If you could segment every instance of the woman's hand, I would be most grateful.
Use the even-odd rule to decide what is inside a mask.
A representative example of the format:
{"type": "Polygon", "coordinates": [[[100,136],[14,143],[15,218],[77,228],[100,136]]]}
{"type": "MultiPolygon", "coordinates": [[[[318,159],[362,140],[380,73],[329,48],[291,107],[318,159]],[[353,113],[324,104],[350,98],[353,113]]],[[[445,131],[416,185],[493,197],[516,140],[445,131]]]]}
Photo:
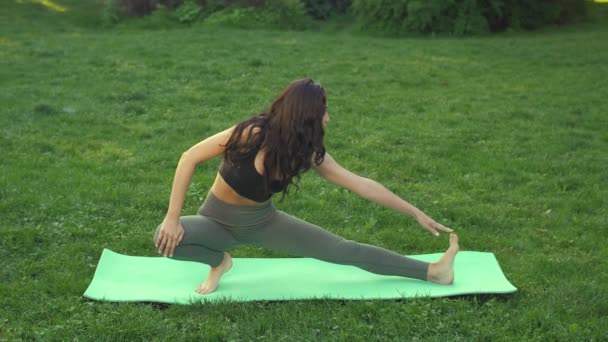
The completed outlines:
{"type": "Polygon", "coordinates": [[[416,217],[416,218],[420,225],[421,225],[427,230],[431,233],[436,236],[440,236],[438,230],[441,231],[449,233],[453,232],[453,230],[442,225],[438,223],[431,218],[425,214],[421,212],[416,217]]]}
{"type": "Polygon", "coordinates": [[[174,252],[175,248],[181,241],[184,235],[184,230],[179,220],[175,221],[164,220],[155,243],[156,248],[158,248],[158,253],[167,256],[173,257],[174,252]]]}

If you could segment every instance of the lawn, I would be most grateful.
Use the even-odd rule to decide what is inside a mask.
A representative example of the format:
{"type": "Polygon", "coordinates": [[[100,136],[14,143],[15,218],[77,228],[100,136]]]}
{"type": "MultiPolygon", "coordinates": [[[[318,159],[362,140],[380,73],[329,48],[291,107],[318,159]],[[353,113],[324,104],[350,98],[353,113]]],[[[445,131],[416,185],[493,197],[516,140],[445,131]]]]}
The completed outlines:
{"type": "MultiPolygon", "coordinates": [[[[146,29],[124,26],[111,29],[96,29],[60,19],[71,12],[50,14],[44,6],[29,10],[13,2],[0,12],[0,333],[0,340],[262,340],[307,341],[330,340],[360,341],[407,340],[608,340],[608,200],[608,85],[608,26],[595,25],[469,38],[431,37],[391,39],[337,32],[244,31],[198,25],[188,28],[146,29]],[[377,180],[459,234],[463,250],[492,251],[518,292],[508,296],[468,296],[455,298],[377,301],[310,301],[200,304],[189,306],[93,302],[82,298],[104,247],[129,255],[155,256],[151,235],[166,211],[174,169],[181,153],[202,139],[264,109],[289,81],[309,76],[326,86],[331,122],[326,133],[326,147],[338,162],[352,171],[377,180]]],[[[276,207],[353,240],[379,245],[406,255],[444,251],[448,236],[432,237],[413,219],[365,201],[310,174],[302,177],[299,192],[291,194],[276,207]]],[[[184,215],[196,212],[214,179],[219,159],[199,166],[184,205],[184,215]]],[[[234,257],[288,257],[262,248],[245,247],[231,251],[234,257]]]]}

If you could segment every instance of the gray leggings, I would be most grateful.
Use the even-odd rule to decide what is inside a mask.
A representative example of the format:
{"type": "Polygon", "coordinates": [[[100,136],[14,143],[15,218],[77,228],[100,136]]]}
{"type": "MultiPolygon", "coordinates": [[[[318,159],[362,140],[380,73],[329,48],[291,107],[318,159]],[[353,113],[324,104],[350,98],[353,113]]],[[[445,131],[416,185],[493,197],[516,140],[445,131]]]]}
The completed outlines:
{"type": "MultiPolygon", "coordinates": [[[[210,192],[199,211],[199,215],[183,216],[179,219],[185,231],[182,241],[175,249],[173,259],[195,261],[216,267],[222,262],[225,250],[241,245],[255,245],[302,257],[310,257],[337,264],[352,265],[373,273],[385,275],[393,275],[426,280],[429,263],[412,259],[382,248],[345,239],[316,226],[277,210],[271,201],[262,205],[250,206],[233,205],[221,201],[210,192]]],[[[160,225],[155,232],[155,241],[159,231],[160,225]]]]}

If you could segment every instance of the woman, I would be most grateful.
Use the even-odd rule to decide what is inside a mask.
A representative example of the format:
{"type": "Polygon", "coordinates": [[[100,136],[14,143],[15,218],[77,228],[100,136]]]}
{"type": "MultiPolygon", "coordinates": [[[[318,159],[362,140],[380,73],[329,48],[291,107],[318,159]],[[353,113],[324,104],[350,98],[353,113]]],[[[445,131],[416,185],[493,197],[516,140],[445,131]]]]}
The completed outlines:
{"type": "Polygon", "coordinates": [[[172,189],[168,211],[164,220],[157,228],[154,239],[159,253],[176,259],[202,262],[211,266],[209,276],[195,291],[205,295],[216,290],[220,279],[232,266],[232,259],[226,250],[239,245],[252,244],[299,256],[315,258],[334,263],[352,265],[377,274],[396,275],[446,284],[453,283],[453,262],[459,248],[456,234],[450,234],[450,247],[437,263],[428,263],[411,259],[385,249],[344,239],[318,227],[276,210],[271,199],[272,194],[280,192],[285,196],[300,174],[312,168],[322,177],[335,184],[352,191],[364,198],[415,217],[421,225],[436,236],[442,232],[453,232],[397,196],[375,181],[355,175],[342,167],[326,151],[323,143],[324,129],[330,120],[327,112],[325,90],[311,80],[298,80],[288,85],[267,111],[202,141],[185,152],[178,163],[172,189]],[[180,217],[183,202],[196,165],[221,155],[223,159],[218,174],[198,215],[180,217]]]}

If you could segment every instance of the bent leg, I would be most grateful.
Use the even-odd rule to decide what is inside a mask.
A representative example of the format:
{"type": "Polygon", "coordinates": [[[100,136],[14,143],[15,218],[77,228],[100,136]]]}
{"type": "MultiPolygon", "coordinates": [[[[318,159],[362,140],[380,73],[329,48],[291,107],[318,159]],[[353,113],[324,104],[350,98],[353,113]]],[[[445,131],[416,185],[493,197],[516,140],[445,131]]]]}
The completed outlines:
{"type": "MultiPolygon", "coordinates": [[[[219,266],[224,258],[224,251],[239,244],[234,237],[217,222],[202,215],[192,215],[190,216],[182,216],[180,220],[185,232],[182,240],[175,248],[173,259],[199,262],[204,263],[213,267],[219,266]]],[[[154,236],[155,241],[157,237],[161,226],[159,225],[154,236]]]]}
{"type": "Polygon", "coordinates": [[[344,239],[319,227],[279,211],[266,227],[250,237],[252,243],[279,251],[295,255],[314,258],[338,264],[352,265],[373,273],[385,275],[395,275],[423,280],[427,280],[428,263],[409,258],[383,248],[344,239]]]}

